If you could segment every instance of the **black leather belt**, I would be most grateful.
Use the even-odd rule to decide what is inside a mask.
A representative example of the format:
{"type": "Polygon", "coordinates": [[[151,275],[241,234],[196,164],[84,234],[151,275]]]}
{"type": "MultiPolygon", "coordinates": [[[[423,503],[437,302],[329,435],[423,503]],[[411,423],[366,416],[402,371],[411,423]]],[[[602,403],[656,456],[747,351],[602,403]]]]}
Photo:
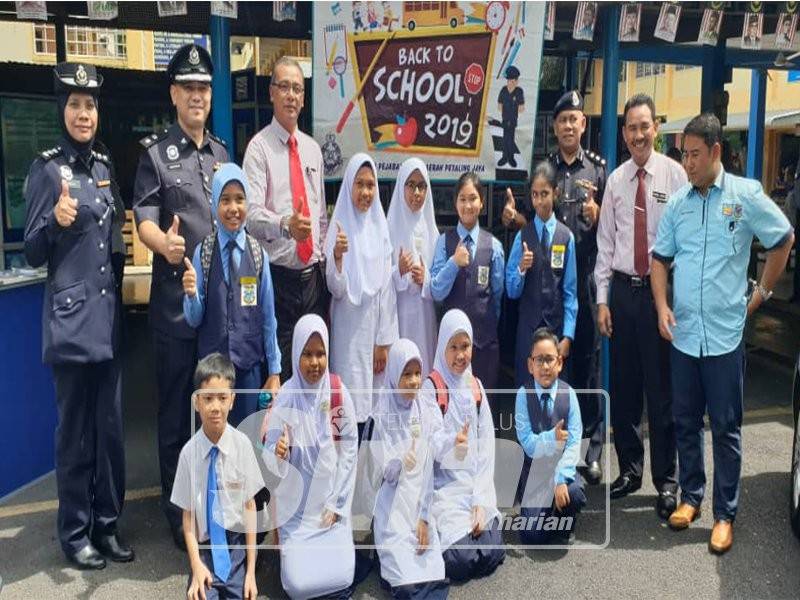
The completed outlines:
{"type": "Polygon", "coordinates": [[[615,280],[622,282],[632,287],[650,287],[650,276],[648,275],[643,278],[642,277],[629,275],[618,271],[614,271],[613,276],[615,280]]]}
{"type": "Polygon", "coordinates": [[[320,267],[320,263],[315,263],[315,264],[302,270],[298,269],[294,269],[272,264],[270,268],[273,278],[277,277],[288,279],[305,282],[312,278],[316,270],[320,267]]]}

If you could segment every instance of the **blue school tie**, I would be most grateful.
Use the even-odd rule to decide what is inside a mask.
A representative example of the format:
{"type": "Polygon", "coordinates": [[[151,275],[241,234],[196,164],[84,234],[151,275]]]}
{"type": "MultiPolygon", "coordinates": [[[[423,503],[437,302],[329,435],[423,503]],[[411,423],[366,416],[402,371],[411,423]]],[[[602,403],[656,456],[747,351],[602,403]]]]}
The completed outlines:
{"type": "Polygon", "coordinates": [[[549,250],[549,233],[546,224],[543,224],[542,229],[541,241],[541,245],[543,249],[545,254],[547,254],[549,250]]]}
{"type": "MultiPolygon", "coordinates": [[[[213,446],[210,452],[207,487],[206,508],[207,526],[212,547],[213,573],[223,582],[227,581],[231,568],[230,557],[225,528],[214,518],[214,508],[217,508],[219,492],[217,483],[216,466],[216,461],[219,451],[218,446],[213,446]]],[[[221,515],[221,509],[216,511],[221,515]]]]}
{"type": "Polygon", "coordinates": [[[473,248],[474,244],[470,234],[467,234],[464,239],[463,242],[466,248],[470,254],[470,258],[472,261],[473,257],[473,248]]]}
{"type": "Polygon", "coordinates": [[[227,242],[226,247],[228,254],[228,266],[229,284],[236,280],[236,274],[238,273],[238,269],[235,262],[234,255],[234,250],[237,246],[236,241],[232,239],[227,242]]]}
{"type": "Polygon", "coordinates": [[[550,407],[550,394],[546,392],[541,394],[542,412],[542,432],[550,429],[551,414],[550,407]]]}

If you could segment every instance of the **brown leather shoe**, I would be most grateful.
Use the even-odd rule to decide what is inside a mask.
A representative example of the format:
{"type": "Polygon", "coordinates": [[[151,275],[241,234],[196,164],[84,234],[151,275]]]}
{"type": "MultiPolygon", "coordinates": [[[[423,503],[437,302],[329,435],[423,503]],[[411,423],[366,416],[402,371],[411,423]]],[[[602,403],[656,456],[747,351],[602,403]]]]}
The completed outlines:
{"type": "Polygon", "coordinates": [[[676,530],[682,530],[688,528],[691,523],[700,517],[701,512],[700,508],[684,502],[681,502],[673,513],[669,516],[668,523],[671,529],[676,530]]]}
{"type": "Polygon", "coordinates": [[[733,543],[733,527],[732,522],[724,520],[716,520],[713,527],[709,543],[709,549],[712,553],[719,554],[724,554],[730,549],[733,543]]]}

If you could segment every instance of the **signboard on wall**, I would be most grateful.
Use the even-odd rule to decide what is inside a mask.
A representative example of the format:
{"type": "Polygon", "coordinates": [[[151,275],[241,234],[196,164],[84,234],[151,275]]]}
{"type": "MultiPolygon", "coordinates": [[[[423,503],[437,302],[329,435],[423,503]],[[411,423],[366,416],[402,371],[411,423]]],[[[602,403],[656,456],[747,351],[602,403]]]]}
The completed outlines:
{"type": "Polygon", "coordinates": [[[182,46],[186,44],[193,43],[205,48],[209,51],[209,45],[206,36],[199,34],[190,34],[167,32],[153,31],[153,47],[154,61],[156,70],[165,70],[173,54],[182,46]]]}
{"type": "Polygon", "coordinates": [[[433,180],[454,180],[466,170],[476,171],[485,179],[527,179],[531,162],[544,29],[544,3],[374,2],[342,2],[314,4],[313,89],[314,135],[322,147],[326,177],[341,177],[348,158],[360,150],[372,154],[382,178],[394,177],[403,160],[416,155],[425,161],[433,180]]]}

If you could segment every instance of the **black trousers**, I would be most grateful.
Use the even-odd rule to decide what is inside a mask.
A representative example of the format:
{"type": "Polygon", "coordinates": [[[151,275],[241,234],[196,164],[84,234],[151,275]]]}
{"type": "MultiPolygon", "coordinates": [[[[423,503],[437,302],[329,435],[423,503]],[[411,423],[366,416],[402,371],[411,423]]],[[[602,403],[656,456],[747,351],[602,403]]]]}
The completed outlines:
{"type": "Polygon", "coordinates": [[[636,288],[616,274],[612,279],[610,305],[613,329],[610,345],[610,390],[611,422],[614,429],[614,442],[618,457],[621,473],[641,479],[643,470],[644,450],[641,427],[644,399],[646,396],[650,444],[650,458],[653,483],[658,490],[676,491],[676,444],[671,392],[670,345],[658,332],[657,315],[649,283],[636,288]]]}
{"type": "MultiPolygon", "coordinates": [[[[600,341],[596,325],[596,294],[591,272],[578,274],[578,312],[576,322],[576,330],[570,354],[565,366],[564,379],[576,390],[600,389],[599,369],[600,341]]],[[[590,439],[585,459],[587,463],[600,460],[605,439],[605,409],[603,396],[599,394],[577,393],[583,426],[583,437],[590,439]]]]}
{"type": "Polygon", "coordinates": [[[182,339],[173,337],[154,329],[153,336],[157,387],[159,398],[158,421],[158,438],[159,462],[162,490],[162,506],[170,526],[175,532],[182,523],[182,510],[170,501],[180,451],[188,440],[191,433],[191,420],[194,414],[191,397],[194,390],[193,377],[198,358],[196,339],[182,339]]]}
{"type": "Polygon", "coordinates": [[[323,265],[318,263],[307,269],[300,271],[270,264],[271,275],[275,292],[275,308],[277,324],[277,338],[282,357],[281,366],[281,382],[285,381],[292,376],[291,346],[294,327],[298,320],[306,314],[313,313],[319,315],[328,323],[329,294],[326,286],[323,265]]]}
{"type": "Polygon", "coordinates": [[[56,463],[56,478],[59,502],[57,521],[58,535],[63,551],[68,555],[73,555],[89,544],[91,535],[110,535],[116,532],[116,523],[123,505],[125,490],[125,467],[122,412],[121,363],[117,359],[100,363],[78,364],[57,364],[52,366],[58,413],[58,424],[55,431],[56,463]]]}
{"type": "Polygon", "coordinates": [[[795,253],[793,273],[793,298],[795,302],[800,302],[800,208],[795,213],[795,240],[794,247],[795,253]]]}
{"type": "Polygon", "coordinates": [[[477,377],[482,383],[485,390],[489,390],[496,389],[498,381],[500,364],[499,343],[495,341],[482,348],[473,345],[473,354],[471,364],[473,375],[477,377]]]}

